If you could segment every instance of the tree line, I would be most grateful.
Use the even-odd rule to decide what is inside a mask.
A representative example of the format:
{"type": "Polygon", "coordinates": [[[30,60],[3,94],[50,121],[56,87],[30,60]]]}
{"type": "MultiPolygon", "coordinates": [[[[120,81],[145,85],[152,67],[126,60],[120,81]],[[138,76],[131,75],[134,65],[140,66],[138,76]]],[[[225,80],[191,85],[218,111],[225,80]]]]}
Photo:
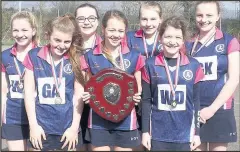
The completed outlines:
{"type": "MultiPolygon", "coordinates": [[[[124,13],[128,19],[129,23],[128,30],[135,30],[139,28],[139,6],[145,1],[130,1],[112,2],[112,6],[109,6],[109,8],[102,7],[104,3],[104,1],[102,5],[96,4],[98,2],[88,1],[55,1],[51,2],[43,1],[38,1],[34,7],[30,8],[25,8],[21,10],[31,11],[36,17],[38,21],[38,25],[39,29],[38,33],[42,44],[44,44],[44,35],[43,28],[48,21],[58,16],[65,15],[63,14],[69,13],[73,14],[76,8],[83,3],[90,3],[96,6],[99,12],[100,18],[100,25],[97,32],[101,33],[101,19],[105,12],[109,9],[118,9],[124,13]]],[[[163,19],[174,15],[180,16],[184,19],[188,26],[189,36],[193,34],[195,30],[195,8],[194,8],[196,1],[155,1],[161,4],[163,11],[163,19]]],[[[2,3],[2,44],[12,43],[11,39],[10,22],[11,16],[15,13],[19,11],[18,8],[12,7],[6,8],[7,1],[2,3]]],[[[234,19],[222,19],[220,25],[221,23],[221,29],[226,32],[231,34],[240,39],[240,18],[234,19]]],[[[228,13],[223,9],[220,11],[223,13],[228,13]]]]}

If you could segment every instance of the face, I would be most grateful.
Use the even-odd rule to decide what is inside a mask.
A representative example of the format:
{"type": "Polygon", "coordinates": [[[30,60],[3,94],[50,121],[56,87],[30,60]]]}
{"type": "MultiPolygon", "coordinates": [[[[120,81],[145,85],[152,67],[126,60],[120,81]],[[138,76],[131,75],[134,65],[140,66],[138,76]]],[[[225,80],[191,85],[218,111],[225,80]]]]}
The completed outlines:
{"type": "Polygon", "coordinates": [[[78,22],[78,24],[80,28],[81,32],[83,36],[90,36],[96,33],[97,28],[98,26],[98,22],[97,15],[95,9],[88,7],[82,7],[84,8],[79,8],[77,11],[76,18],[78,22]]]}
{"type": "Polygon", "coordinates": [[[217,7],[215,3],[202,3],[198,5],[196,9],[196,24],[200,32],[207,32],[209,31],[216,26],[216,23],[219,19],[219,15],[217,9],[217,7]]]}
{"type": "Polygon", "coordinates": [[[71,33],[66,33],[58,30],[54,28],[53,27],[53,31],[51,35],[50,36],[50,40],[51,50],[54,55],[61,57],[68,51],[70,47],[72,42],[72,38],[73,34],[70,32],[71,33]]]}
{"type": "Polygon", "coordinates": [[[105,29],[103,28],[104,37],[105,41],[105,44],[111,46],[111,47],[115,47],[119,46],[122,39],[124,38],[125,34],[126,26],[123,21],[123,20],[116,18],[110,18],[107,23],[107,27],[105,29]]]}
{"type": "Polygon", "coordinates": [[[167,53],[171,55],[176,55],[174,54],[178,53],[184,42],[183,40],[183,36],[182,31],[181,29],[177,29],[171,26],[168,26],[163,34],[162,38],[161,36],[161,41],[163,45],[163,50],[167,53]]]}
{"type": "Polygon", "coordinates": [[[158,13],[155,9],[143,8],[141,8],[140,25],[140,26],[143,30],[146,35],[152,35],[156,32],[158,28],[161,23],[161,19],[158,13]]]}
{"type": "Polygon", "coordinates": [[[14,21],[13,19],[12,26],[12,35],[14,39],[17,44],[17,45],[25,47],[29,45],[32,41],[33,36],[36,34],[36,30],[33,28],[31,26],[27,19],[15,19],[14,21]]]}

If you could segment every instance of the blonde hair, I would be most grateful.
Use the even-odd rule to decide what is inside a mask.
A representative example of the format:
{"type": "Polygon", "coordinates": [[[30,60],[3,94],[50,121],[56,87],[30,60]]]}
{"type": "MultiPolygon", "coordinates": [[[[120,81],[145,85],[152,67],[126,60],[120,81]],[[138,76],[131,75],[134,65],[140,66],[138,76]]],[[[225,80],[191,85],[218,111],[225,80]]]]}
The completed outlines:
{"type": "Polygon", "coordinates": [[[162,9],[160,4],[154,1],[147,1],[149,2],[145,2],[141,4],[139,11],[139,19],[141,16],[141,12],[142,8],[150,8],[155,10],[158,14],[161,19],[162,17],[162,9]]]}
{"type": "Polygon", "coordinates": [[[35,44],[39,44],[38,29],[37,25],[37,21],[35,17],[31,12],[25,11],[20,11],[22,12],[18,12],[12,15],[10,23],[11,27],[12,30],[12,24],[14,20],[19,19],[27,19],[32,28],[36,30],[36,34],[32,37],[32,40],[35,44]]]}

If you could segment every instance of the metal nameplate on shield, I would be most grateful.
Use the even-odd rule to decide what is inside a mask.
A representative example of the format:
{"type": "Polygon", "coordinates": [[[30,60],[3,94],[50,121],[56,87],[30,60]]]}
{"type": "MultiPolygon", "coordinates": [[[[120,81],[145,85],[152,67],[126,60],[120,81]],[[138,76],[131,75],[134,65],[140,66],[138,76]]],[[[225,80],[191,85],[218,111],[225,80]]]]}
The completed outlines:
{"type": "Polygon", "coordinates": [[[89,92],[90,94],[90,100],[89,104],[90,106],[93,110],[95,112],[100,116],[105,119],[116,123],[121,121],[130,114],[135,105],[133,99],[133,95],[138,92],[137,91],[137,85],[136,80],[134,76],[130,75],[123,71],[116,69],[112,68],[108,68],[100,71],[96,75],[92,76],[85,86],[85,91],[89,92]]]}

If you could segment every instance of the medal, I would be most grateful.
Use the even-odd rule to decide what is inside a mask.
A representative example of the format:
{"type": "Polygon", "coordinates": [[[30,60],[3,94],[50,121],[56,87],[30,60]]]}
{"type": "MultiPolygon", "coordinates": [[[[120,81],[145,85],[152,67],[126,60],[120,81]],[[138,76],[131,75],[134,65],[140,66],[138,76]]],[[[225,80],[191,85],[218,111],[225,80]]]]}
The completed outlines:
{"type": "Polygon", "coordinates": [[[21,72],[19,67],[18,62],[15,56],[14,58],[14,63],[18,74],[20,78],[20,79],[19,83],[17,87],[18,87],[18,89],[22,90],[24,87],[23,82],[23,78],[25,71],[25,67],[22,73],[21,72]]]}
{"type": "MultiPolygon", "coordinates": [[[[154,41],[153,48],[151,52],[151,56],[149,57],[152,57],[156,49],[157,41],[158,39],[157,38],[159,34],[158,31],[155,36],[154,41]]],[[[143,37],[144,49],[146,56],[147,59],[148,57],[148,52],[146,43],[146,39],[144,34],[143,32],[143,37]]]]}
{"type": "Polygon", "coordinates": [[[177,62],[175,76],[175,83],[173,86],[173,81],[172,81],[170,73],[169,66],[164,56],[163,55],[164,61],[165,64],[164,64],[168,80],[170,87],[170,88],[172,95],[173,99],[171,103],[171,107],[174,108],[177,106],[177,102],[175,98],[175,91],[177,87],[178,81],[179,70],[180,64],[180,53],[177,59],[177,62]]]}
{"type": "Polygon", "coordinates": [[[177,104],[176,100],[173,100],[171,103],[171,105],[174,109],[177,105],[177,104]]]}
{"type": "Polygon", "coordinates": [[[57,91],[55,99],[55,104],[61,104],[62,102],[62,98],[61,98],[59,89],[61,85],[62,76],[63,70],[63,58],[61,59],[61,63],[59,75],[59,78],[57,79],[55,68],[55,65],[53,61],[51,53],[49,53],[50,60],[51,62],[52,72],[54,80],[54,82],[56,86],[56,93],[57,91]]]}
{"type": "Polygon", "coordinates": [[[18,85],[19,90],[20,89],[23,89],[24,87],[22,82],[21,81],[18,85]]]}
{"type": "Polygon", "coordinates": [[[56,97],[55,100],[55,104],[61,104],[62,102],[62,101],[61,97],[56,97]]]}
{"type": "Polygon", "coordinates": [[[122,50],[121,45],[119,49],[118,49],[120,60],[120,64],[119,66],[116,60],[112,58],[111,54],[109,52],[111,51],[107,51],[107,48],[105,47],[103,47],[104,51],[103,52],[104,57],[108,59],[115,67],[121,70],[125,71],[125,67],[124,63],[123,59],[124,60],[121,52],[121,48],[122,50]]]}

